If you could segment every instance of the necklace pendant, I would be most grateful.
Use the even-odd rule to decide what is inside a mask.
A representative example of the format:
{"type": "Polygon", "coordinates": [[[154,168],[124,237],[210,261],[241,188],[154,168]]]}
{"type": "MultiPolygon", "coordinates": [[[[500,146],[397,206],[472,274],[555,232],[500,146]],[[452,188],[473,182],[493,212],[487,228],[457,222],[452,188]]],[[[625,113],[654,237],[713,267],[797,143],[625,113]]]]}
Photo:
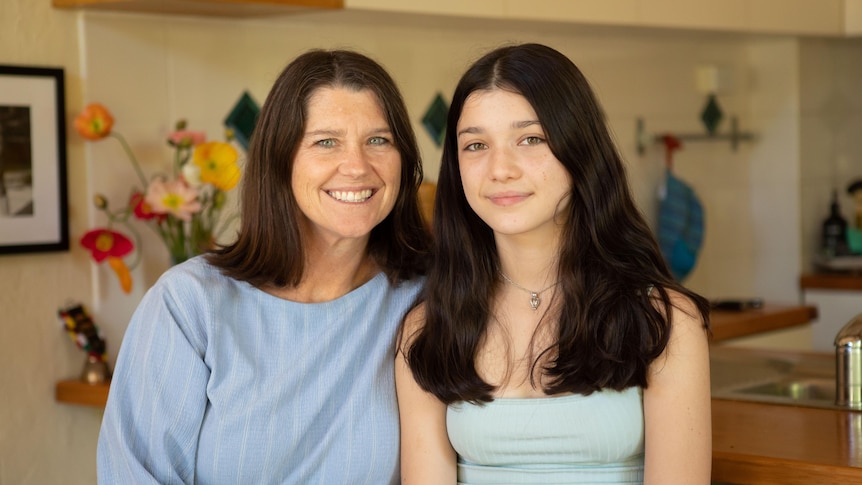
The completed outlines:
{"type": "Polygon", "coordinates": [[[533,311],[536,311],[541,301],[537,293],[533,292],[531,292],[530,305],[533,311]]]}

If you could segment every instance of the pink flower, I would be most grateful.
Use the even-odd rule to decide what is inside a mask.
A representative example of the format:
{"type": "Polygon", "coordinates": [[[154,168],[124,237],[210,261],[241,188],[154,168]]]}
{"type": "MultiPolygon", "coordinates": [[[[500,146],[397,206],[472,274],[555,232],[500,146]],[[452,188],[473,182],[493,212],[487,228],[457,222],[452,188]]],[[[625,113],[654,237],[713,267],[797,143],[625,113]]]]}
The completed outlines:
{"type": "Polygon", "coordinates": [[[186,221],[190,221],[193,214],[199,212],[202,208],[201,203],[197,200],[198,192],[196,189],[190,187],[180,179],[168,181],[162,180],[155,180],[151,182],[148,188],[145,200],[150,206],[150,210],[156,214],[171,214],[181,220],[186,221]]]}
{"type": "Polygon", "coordinates": [[[205,142],[205,133],[200,131],[182,130],[177,130],[169,135],[168,140],[171,145],[176,146],[188,147],[200,144],[205,142]]]}

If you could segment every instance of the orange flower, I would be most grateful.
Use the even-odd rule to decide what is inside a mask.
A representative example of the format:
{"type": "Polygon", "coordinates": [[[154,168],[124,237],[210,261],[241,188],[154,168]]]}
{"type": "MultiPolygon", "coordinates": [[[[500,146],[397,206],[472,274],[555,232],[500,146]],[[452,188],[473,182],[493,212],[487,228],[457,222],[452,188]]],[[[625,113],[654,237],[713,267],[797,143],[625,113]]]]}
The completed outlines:
{"type": "Polygon", "coordinates": [[[110,135],[114,121],[110,112],[102,105],[98,103],[91,103],[75,118],[74,123],[75,128],[83,138],[94,141],[102,139],[110,135]]]}
{"type": "Polygon", "coordinates": [[[122,234],[118,232],[100,228],[89,231],[83,236],[80,242],[83,247],[90,249],[91,255],[95,261],[100,263],[106,258],[110,257],[121,258],[131,252],[134,248],[132,241],[122,234]]]}

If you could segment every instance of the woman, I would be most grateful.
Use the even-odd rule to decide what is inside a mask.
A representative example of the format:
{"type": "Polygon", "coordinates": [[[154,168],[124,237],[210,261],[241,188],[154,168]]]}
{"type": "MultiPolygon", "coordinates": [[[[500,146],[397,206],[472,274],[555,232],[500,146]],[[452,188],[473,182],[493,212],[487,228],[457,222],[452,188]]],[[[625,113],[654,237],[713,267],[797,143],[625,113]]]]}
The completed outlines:
{"type": "Polygon", "coordinates": [[[428,274],[424,303],[412,310],[405,321],[396,362],[396,378],[402,429],[402,484],[622,483],[685,484],[709,483],[711,455],[707,301],[674,282],[651,232],[630,196],[622,162],[608,132],[598,102],[580,71],[567,57],[544,45],[527,44],[497,48],[474,63],[459,81],[449,112],[433,222],[437,250],[428,274]]]}
{"type": "Polygon", "coordinates": [[[241,195],[241,227],[236,243],[172,268],[149,290],[132,318],[118,358],[98,445],[98,474],[101,483],[235,483],[370,484],[397,483],[399,430],[392,363],[397,325],[418,294],[426,264],[428,238],[416,202],[422,175],[419,153],[402,98],[389,75],[375,61],[354,52],[314,50],[299,56],[282,71],[262,108],[248,156],[241,195]]]}

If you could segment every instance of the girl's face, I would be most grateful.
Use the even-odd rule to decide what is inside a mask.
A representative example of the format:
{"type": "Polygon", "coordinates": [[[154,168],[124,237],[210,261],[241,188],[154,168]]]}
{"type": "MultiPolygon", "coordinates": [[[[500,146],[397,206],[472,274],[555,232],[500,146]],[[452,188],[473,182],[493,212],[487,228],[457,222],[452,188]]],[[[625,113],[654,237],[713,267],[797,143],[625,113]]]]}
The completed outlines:
{"type": "Polygon", "coordinates": [[[456,130],[460,173],[467,201],[479,217],[488,224],[498,237],[519,235],[544,238],[549,242],[555,241],[561,229],[556,215],[567,208],[572,184],[570,175],[551,151],[544,131],[533,108],[522,95],[501,89],[473,91],[466,100],[456,130]]]}
{"type": "Polygon", "coordinates": [[[295,155],[291,184],[295,199],[306,220],[307,227],[312,238],[330,243],[340,239],[367,238],[371,230],[388,216],[393,208],[400,190],[401,156],[393,141],[393,136],[380,103],[374,93],[369,90],[354,91],[347,88],[319,88],[309,99],[305,132],[295,155]]]}

